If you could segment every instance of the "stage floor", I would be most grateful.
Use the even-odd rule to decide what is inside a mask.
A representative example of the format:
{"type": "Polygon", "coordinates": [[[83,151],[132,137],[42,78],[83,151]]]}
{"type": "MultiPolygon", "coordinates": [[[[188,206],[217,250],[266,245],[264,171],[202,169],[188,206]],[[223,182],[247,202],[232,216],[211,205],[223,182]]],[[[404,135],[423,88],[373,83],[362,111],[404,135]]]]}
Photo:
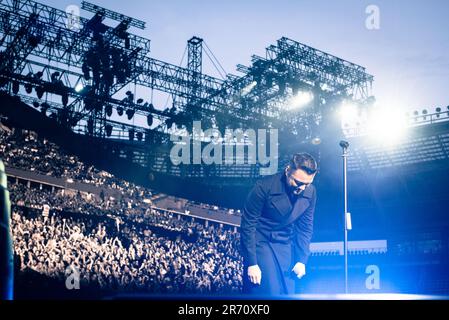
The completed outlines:
{"type": "Polygon", "coordinates": [[[377,293],[369,294],[364,293],[362,294],[302,294],[286,296],[257,296],[241,295],[227,296],[187,295],[159,295],[137,294],[119,295],[105,299],[107,300],[177,300],[246,300],[449,300],[449,295],[431,295],[409,294],[385,293],[381,294],[377,293]]]}

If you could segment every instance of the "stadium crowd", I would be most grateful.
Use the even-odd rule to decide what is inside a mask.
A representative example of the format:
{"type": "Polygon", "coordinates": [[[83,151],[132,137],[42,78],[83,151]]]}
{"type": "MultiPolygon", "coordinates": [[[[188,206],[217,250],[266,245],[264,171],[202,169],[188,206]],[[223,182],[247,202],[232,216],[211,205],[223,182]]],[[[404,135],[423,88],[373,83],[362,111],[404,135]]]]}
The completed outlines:
{"type": "Polygon", "coordinates": [[[105,187],[118,190],[127,195],[145,197],[152,197],[151,191],[147,189],[127,181],[122,180],[115,177],[110,173],[103,170],[98,170],[94,166],[85,164],[76,156],[67,154],[55,144],[44,138],[39,138],[37,134],[31,131],[12,128],[9,130],[0,130],[0,154],[5,165],[16,168],[61,178],[70,179],[100,187],[105,187]]]}
{"type": "Polygon", "coordinates": [[[213,227],[203,228],[201,235],[193,242],[187,241],[179,236],[175,238],[159,235],[143,225],[126,224],[120,231],[90,217],[73,217],[56,214],[47,220],[36,211],[24,211],[16,207],[13,214],[13,230],[15,253],[20,259],[20,267],[22,271],[28,269],[65,282],[67,268],[76,268],[80,276],[81,286],[85,285],[98,287],[108,292],[137,292],[170,294],[183,293],[209,294],[211,293],[236,294],[240,292],[241,284],[241,262],[235,246],[238,240],[236,233],[230,230],[221,230],[213,227]]]}
{"type": "Polygon", "coordinates": [[[238,249],[239,237],[235,229],[214,223],[206,224],[189,216],[178,215],[154,207],[151,202],[142,200],[151,197],[151,191],[119,179],[108,173],[84,164],[75,156],[65,154],[59,147],[29,131],[21,130],[0,130],[0,156],[6,165],[51,176],[69,178],[103,187],[105,186],[123,191],[124,196],[118,199],[61,188],[38,187],[20,182],[10,183],[9,187],[13,213],[12,222],[15,254],[22,274],[31,271],[62,283],[66,279],[68,268],[76,268],[79,272],[81,285],[99,288],[105,292],[124,292],[209,294],[214,293],[233,294],[240,293],[242,264],[238,249]]]}

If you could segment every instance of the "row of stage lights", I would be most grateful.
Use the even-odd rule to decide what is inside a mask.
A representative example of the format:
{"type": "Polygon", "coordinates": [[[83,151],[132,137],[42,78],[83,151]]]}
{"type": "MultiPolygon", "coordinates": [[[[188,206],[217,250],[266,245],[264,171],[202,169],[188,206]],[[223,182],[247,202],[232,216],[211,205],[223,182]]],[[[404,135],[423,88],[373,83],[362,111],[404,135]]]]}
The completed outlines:
{"type": "MultiPolygon", "coordinates": [[[[342,124],[344,127],[359,126],[363,123],[363,120],[366,120],[368,110],[364,110],[353,103],[343,103],[340,108],[340,113],[342,120],[342,124]]],[[[399,116],[409,122],[412,120],[416,122],[421,121],[425,121],[431,117],[434,118],[439,119],[443,117],[449,117],[449,104],[445,109],[437,106],[431,114],[427,109],[423,109],[421,112],[416,110],[411,113],[406,112],[399,116]]],[[[394,112],[394,110],[390,110],[380,109],[387,112],[395,114],[399,114],[398,112],[394,112]]],[[[372,110],[376,113],[376,108],[372,110]]],[[[389,115],[385,114],[385,118],[389,115]]],[[[377,110],[380,110],[378,107],[377,110]]]]}
{"type": "MultiPolygon", "coordinates": [[[[50,77],[52,82],[42,85],[38,85],[34,86],[29,83],[25,83],[23,86],[27,94],[31,94],[34,87],[37,97],[41,100],[46,92],[61,95],[61,101],[64,106],[67,106],[69,101],[69,96],[68,94],[69,88],[65,86],[60,78],[60,72],[53,72],[50,77]]],[[[44,74],[42,71],[40,71],[34,74],[32,72],[28,73],[26,77],[30,80],[41,80],[44,74]]],[[[20,92],[20,84],[18,81],[14,80],[11,85],[12,93],[16,95],[20,92]]]]}
{"type": "MultiPolygon", "coordinates": [[[[41,100],[46,92],[61,94],[63,106],[67,106],[68,102],[68,94],[62,90],[67,89],[59,78],[61,73],[56,72],[51,74],[51,84],[46,84],[46,87],[40,86],[34,86],[28,83],[24,84],[23,86],[27,94],[31,94],[34,88],[38,99],[41,100]]],[[[131,108],[125,110],[125,108],[121,106],[116,108],[118,117],[126,114],[128,120],[131,120],[135,114],[135,110],[131,108]]],[[[132,129],[128,129],[128,137],[130,141],[136,140],[140,142],[143,141],[143,132],[132,129]]],[[[51,110],[51,105],[47,102],[40,103],[35,100],[32,104],[34,108],[39,109],[43,114],[47,115],[48,110],[51,110]]],[[[144,108],[155,110],[154,105],[151,103],[145,102],[141,97],[135,101],[144,108]]],[[[121,101],[127,104],[134,104],[134,96],[130,91],[126,91],[126,97],[121,101]]],[[[20,83],[17,81],[12,81],[12,91],[16,96],[20,90],[20,83]]],[[[106,104],[104,107],[105,112],[108,117],[111,117],[113,113],[113,108],[110,104],[106,104]]],[[[112,136],[113,127],[110,123],[105,126],[105,132],[107,137],[112,136]]],[[[43,78],[43,72],[40,71],[35,74],[29,73],[27,77],[38,79],[43,78]]],[[[152,127],[154,119],[152,114],[147,114],[147,123],[148,127],[152,127]]],[[[78,93],[82,92],[85,88],[80,81],[75,87],[74,90],[78,93]]],[[[89,119],[87,122],[87,131],[92,134],[93,132],[93,122],[89,119]]],[[[53,112],[48,116],[51,118],[58,118],[57,113],[53,112]]],[[[87,110],[95,107],[88,103],[89,104],[85,104],[87,110]]],[[[71,126],[76,126],[76,123],[71,123],[71,126]]]]}
{"type": "Polygon", "coordinates": [[[446,111],[440,107],[435,108],[435,112],[433,114],[429,114],[428,110],[427,109],[423,109],[420,115],[420,111],[415,110],[412,114],[406,113],[406,117],[414,119],[414,121],[419,121],[421,117],[423,121],[428,119],[426,118],[430,116],[430,117],[434,116],[437,118],[441,118],[446,112],[446,116],[448,116],[449,118],[449,104],[446,108],[446,111]]]}
{"type": "MultiPolygon", "coordinates": [[[[38,101],[34,101],[33,103],[33,107],[37,109],[40,109],[43,114],[46,114],[49,109],[51,109],[51,105],[46,102],[39,103],[38,101]]],[[[113,110],[111,105],[106,105],[105,108],[106,114],[110,117],[112,116],[112,112],[113,110]]],[[[147,114],[147,124],[150,128],[153,124],[153,117],[150,113],[148,116],[147,114]]],[[[124,115],[123,114],[123,109],[122,107],[118,107],[117,110],[117,114],[120,116],[124,115]]],[[[129,121],[132,117],[130,112],[127,112],[128,117],[129,121]]],[[[77,124],[72,124],[72,126],[73,126],[77,124]]],[[[105,132],[108,132],[107,128],[105,132]]],[[[136,136],[139,138],[139,135],[136,136]]],[[[110,136],[110,134],[107,135],[110,136]]],[[[111,130],[112,132],[112,127],[111,130]]]]}
{"type": "MultiPolygon", "coordinates": [[[[128,132],[128,139],[131,141],[135,141],[133,140],[137,139],[137,141],[142,142],[143,140],[143,132],[139,131],[135,132],[137,131],[134,129],[129,129],[128,132]]],[[[113,126],[109,124],[105,125],[105,132],[107,137],[111,137],[113,129],[113,126]]],[[[93,123],[91,124],[89,123],[90,119],[88,122],[88,129],[89,133],[92,133],[93,131],[93,123]]]]}
{"type": "MultiPolygon", "coordinates": [[[[45,92],[61,95],[61,101],[63,106],[67,106],[69,101],[68,92],[69,88],[65,86],[60,78],[60,72],[55,72],[51,74],[51,83],[47,83],[43,86],[39,85],[35,86],[29,83],[25,83],[23,86],[27,94],[31,94],[35,90],[36,95],[39,100],[44,97],[45,92]]],[[[125,109],[124,107],[120,106],[116,108],[118,116],[122,116],[126,114],[128,120],[132,120],[135,114],[135,110],[132,108],[125,109]]],[[[103,103],[98,102],[98,107],[94,100],[85,99],[85,106],[86,110],[91,110],[103,108],[103,103]]],[[[142,98],[136,99],[136,104],[141,105],[143,108],[151,110],[156,110],[155,109],[152,103],[144,102],[142,98]]],[[[134,104],[134,96],[130,91],[126,91],[126,97],[121,101],[130,105],[134,104]]],[[[41,80],[44,72],[40,71],[34,74],[30,72],[27,76],[27,78],[41,80]]],[[[12,93],[16,95],[20,92],[20,83],[17,81],[12,81],[12,93]]],[[[112,117],[113,109],[109,103],[104,106],[107,117],[112,117]]],[[[74,89],[77,93],[81,93],[85,88],[81,82],[78,82],[74,89]]],[[[40,105],[42,112],[45,113],[51,106],[45,102],[40,105]]],[[[147,123],[150,128],[153,124],[153,118],[152,114],[147,114],[147,123]]],[[[39,108],[39,103],[36,101],[33,105],[37,108],[39,108]]]]}
{"type": "MultiPolygon", "coordinates": [[[[143,141],[143,132],[134,130],[135,129],[129,129],[128,132],[128,137],[130,141],[132,141],[136,139],[140,142],[143,141]]],[[[51,107],[47,102],[44,102],[40,104],[36,101],[33,102],[33,107],[37,109],[39,109],[40,107],[41,112],[46,115],[47,111],[52,108],[51,107]]],[[[87,132],[91,134],[93,134],[94,130],[94,125],[93,120],[89,119],[87,122],[87,132]]],[[[113,129],[113,126],[110,124],[106,124],[105,127],[105,133],[107,137],[111,137],[113,129]]],[[[56,118],[58,114],[54,113],[51,113],[49,117],[52,118],[56,118]]],[[[72,126],[76,126],[76,123],[71,123],[72,126]]]]}
{"type": "Polygon", "coordinates": [[[406,136],[407,131],[410,126],[421,123],[427,123],[439,120],[443,118],[449,119],[449,105],[445,109],[440,107],[435,108],[434,113],[429,113],[428,109],[424,109],[420,112],[416,111],[404,113],[396,109],[388,109],[384,107],[374,106],[369,108],[365,108],[354,103],[348,102],[344,102],[340,107],[339,114],[343,131],[348,133],[353,132],[349,135],[367,135],[383,143],[392,144],[397,142],[406,136]]]}

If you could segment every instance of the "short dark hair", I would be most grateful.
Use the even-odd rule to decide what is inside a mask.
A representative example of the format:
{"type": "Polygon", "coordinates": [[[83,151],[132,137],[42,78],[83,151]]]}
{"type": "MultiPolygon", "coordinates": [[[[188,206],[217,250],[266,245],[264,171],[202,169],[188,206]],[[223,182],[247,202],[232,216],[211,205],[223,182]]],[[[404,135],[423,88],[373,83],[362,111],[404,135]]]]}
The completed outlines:
{"type": "Polygon", "coordinates": [[[306,153],[298,153],[294,154],[288,165],[289,165],[290,169],[294,171],[300,169],[304,171],[308,174],[313,174],[317,172],[318,170],[318,166],[316,160],[310,154],[306,153]]]}

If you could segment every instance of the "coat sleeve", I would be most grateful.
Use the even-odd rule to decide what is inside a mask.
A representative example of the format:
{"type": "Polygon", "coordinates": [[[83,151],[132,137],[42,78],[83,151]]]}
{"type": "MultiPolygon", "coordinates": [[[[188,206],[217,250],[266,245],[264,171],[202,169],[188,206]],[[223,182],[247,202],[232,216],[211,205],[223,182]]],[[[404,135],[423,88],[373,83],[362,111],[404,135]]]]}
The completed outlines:
{"type": "Polygon", "coordinates": [[[307,263],[310,253],[310,244],[313,233],[313,224],[314,214],[316,203],[316,192],[315,190],[313,196],[310,201],[311,201],[310,206],[306,210],[294,224],[294,233],[295,231],[294,242],[295,256],[298,262],[305,264],[307,263]]]}
{"type": "Polygon", "coordinates": [[[244,261],[244,265],[248,266],[257,265],[256,246],[256,228],[262,212],[266,194],[260,181],[258,181],[250,192],[245,202],[241,222],[241,251],[244,261]]]}

